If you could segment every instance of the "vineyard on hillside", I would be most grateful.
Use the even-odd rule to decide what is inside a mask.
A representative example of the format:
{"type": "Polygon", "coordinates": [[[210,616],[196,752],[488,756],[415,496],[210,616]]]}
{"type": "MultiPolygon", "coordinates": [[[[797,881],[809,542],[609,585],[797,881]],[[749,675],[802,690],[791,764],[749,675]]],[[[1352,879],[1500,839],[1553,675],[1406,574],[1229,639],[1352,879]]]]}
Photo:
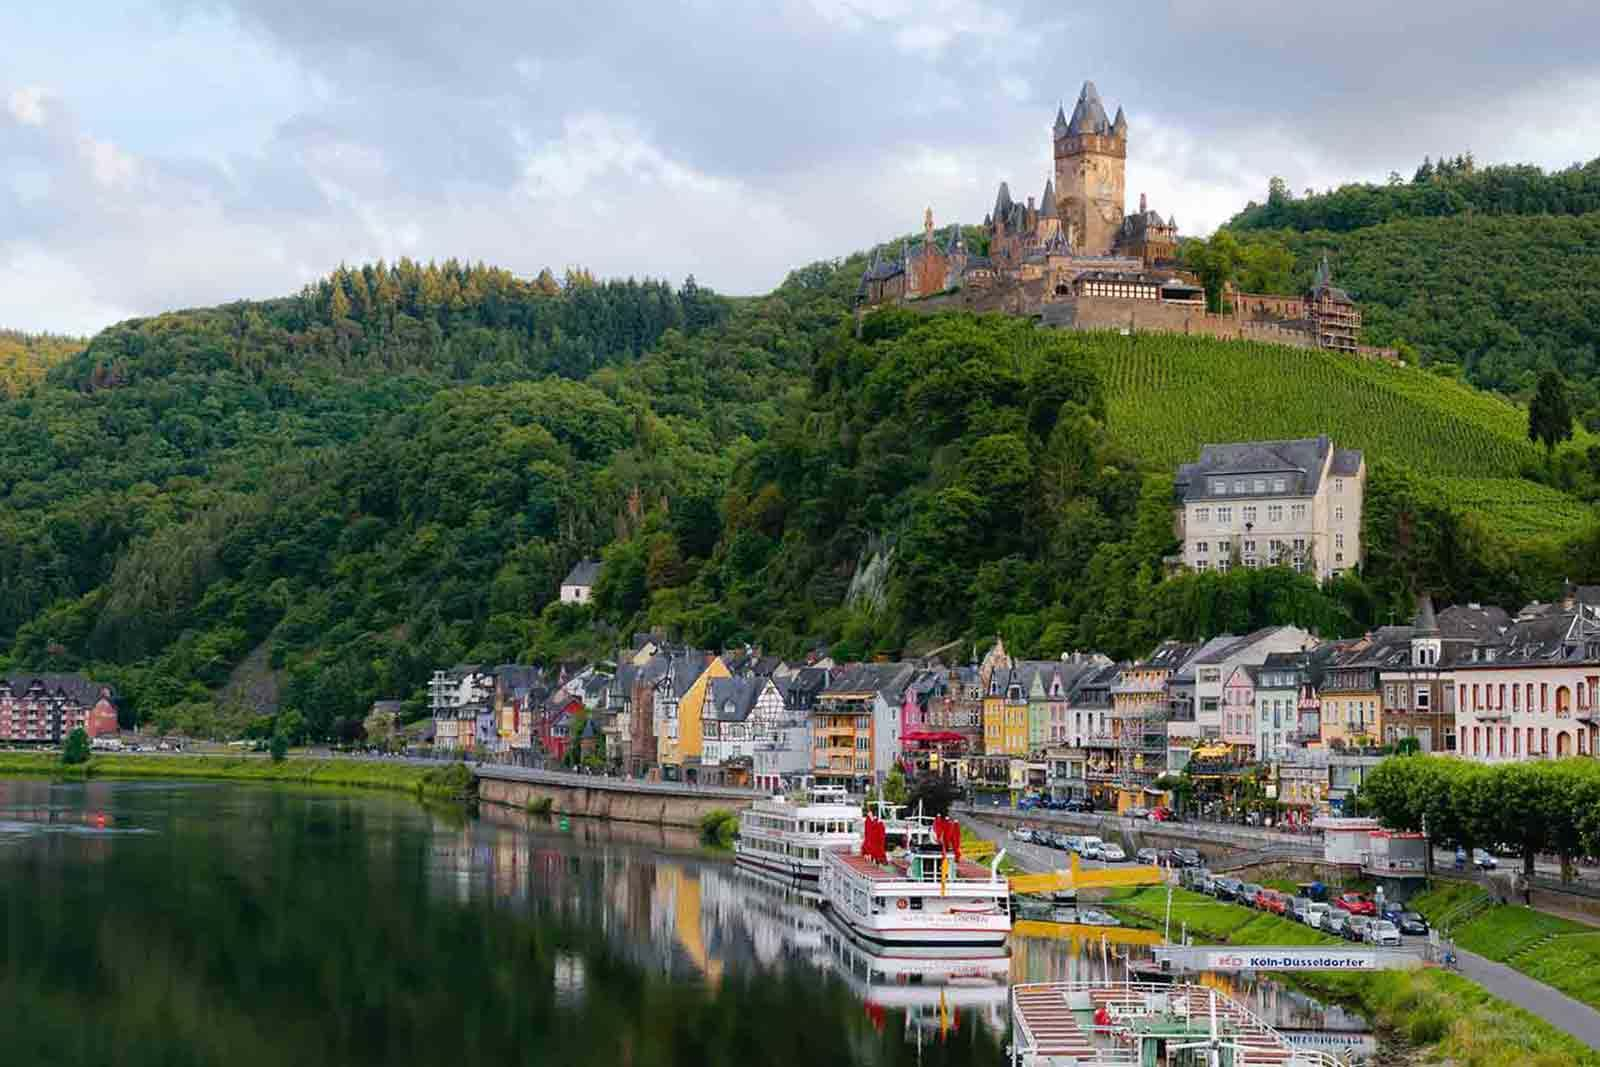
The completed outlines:
{"type": "Polygon", "coordinates": [[[29,334],[10,330],[0,330],[0,389],[7,395],[15,395],[42,378],[49,368],[82,351],[87,343],[82,339],[52,335],[29,334]]]}
{"type": "MultiPolygon", "coordinates": [[[[1526,412],[1501,398],[1418,369],[1285,346],[1156,334],[1125,336],[1105,332],[1084,338],[1101,370],[1107,391],[1108,419],[1112,435],[1141,458],[1166,466],[1194,460],[1203,444],[1328,434],[1337,446],[1363,449],[1370,464],[1382,458],[1438,480],[1441,489],[1457,506],[1489,516],[1510,531],[1528,534],[1569,530],[1587,511],[1581,503],[1559,492],[1519,478],[1522,469],[1542,462],[1542,454],[1526,437],[1526,412]]],[[[1580,429],[1576,447],[1586,447],[1592,440],[1580,429]]]]}

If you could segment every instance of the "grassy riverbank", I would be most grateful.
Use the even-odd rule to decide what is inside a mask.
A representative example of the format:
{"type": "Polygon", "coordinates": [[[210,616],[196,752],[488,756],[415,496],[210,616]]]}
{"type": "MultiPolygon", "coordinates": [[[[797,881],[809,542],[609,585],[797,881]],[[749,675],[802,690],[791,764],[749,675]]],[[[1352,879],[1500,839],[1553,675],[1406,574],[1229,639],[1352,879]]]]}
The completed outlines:
{"type": "Polygon", "coordinates": [[[1600,928],[1517,905],[1489,904],[1486,892],[1475,884],[1443,883],[1414,899],[1412,905],[1435,925],[1449,924],[1449,933],[1461,948],[1507,965],[1590,1006],[1600,1008],[1600,989],[1595,988],[1592,977],[1600,971],[1600,928]],[[1452,916],[1466,916],[1466,922],[1451,923],[1452,916]]]}
{"type": "MultiPolygon", "coordinates": [[[[1434,969],[1366,974],[1298,973],[1279,976],[1287,983],[1317,996],[1352,1004],[1377,1025],[1401,1034],[1424,1053],[1427,1062],[1447,1062],[1457,1067],[1497,1067],[1513,1064],[1541,1067],[1600,1067],[1600,1055],[1542,1020],[1494,996],[1472,981],[1434,969]]],[[[1293,921],[1184,890],[1172,891],[1172,927],[1175,932],[1184,922],[1194,940],[1226,944],[1310,945],[1344,943],[1293,921]]],[[[1143,925],[1160,928],[1165,918],[1166,889],[1153,887],[1109,898],[1106,903],[1143,925]]]]}
{"type": "Polygon", "coordinates": [[[460,800],[469,798],[473,788],[472,775],[464,765],[452,763],[433,768],[376,761],[296,757],[277,762],[265,757],[222,756],[185,756],[95,755],[87,764],[63,766],[53,754],[0,753],[0,777],[24,775],[85,779],[148,779],[152,778],[237,780],[322,785],[404,792],[426,798],[460,800]]]}

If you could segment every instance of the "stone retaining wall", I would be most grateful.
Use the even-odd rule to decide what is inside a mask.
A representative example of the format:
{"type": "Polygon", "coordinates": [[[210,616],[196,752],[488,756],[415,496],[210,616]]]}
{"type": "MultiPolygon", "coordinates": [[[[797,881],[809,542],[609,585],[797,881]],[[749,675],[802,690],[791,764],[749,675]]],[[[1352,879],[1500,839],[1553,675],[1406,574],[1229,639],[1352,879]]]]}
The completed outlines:
{"type": "Polygon", "coordinates": [[[711,793],[698,794],[691,790],[672,792],[658,789],[647,791],[619,788],[620,783],[599,780],[594,784],[574,785],[524,781],[481,775],[478,784],[479,801],[524,810],[532,803],[548,800],[554,813],[577,816],[698,829],[701,818],[714,810],[742,810],[755,800],[754,793],[742,798],[711,793]]]}

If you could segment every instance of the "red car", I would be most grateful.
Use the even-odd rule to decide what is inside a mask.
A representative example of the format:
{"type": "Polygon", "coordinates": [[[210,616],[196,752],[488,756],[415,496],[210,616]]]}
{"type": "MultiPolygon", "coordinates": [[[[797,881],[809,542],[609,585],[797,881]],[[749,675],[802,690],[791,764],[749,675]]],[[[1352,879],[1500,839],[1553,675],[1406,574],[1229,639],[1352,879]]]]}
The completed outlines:
{"type": "Polygon", "coordinates": [[[1148,815],[1148,819],[1153,822],[1173,821],[1173,813],[1170,808],[1162,807],[1158,807],[1149,811],[1148,815]]]}
{"type": "Polygon", "coordinates": [[[1377,912],[1375,901],[1358,893],[1347,893],[1339,896],[1334,902],[1333,906],[1347,912],[1352,915],[1375,916],[1377,912]]]}
{"type": "Polygon", "coordinates": [[[1280,915],[1286,914],[1288,907],[1288,898],[1281,893],[1270,889],[1264,889],[1257,897],[1257,905],[1258,909],[1280,915]]]}

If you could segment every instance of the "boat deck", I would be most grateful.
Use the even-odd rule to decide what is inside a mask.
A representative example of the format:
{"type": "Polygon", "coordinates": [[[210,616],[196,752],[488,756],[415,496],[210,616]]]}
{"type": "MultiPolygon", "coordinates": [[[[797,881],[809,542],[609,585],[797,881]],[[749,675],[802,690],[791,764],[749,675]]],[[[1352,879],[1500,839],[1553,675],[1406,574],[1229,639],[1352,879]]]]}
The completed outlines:
{"type": "MultiPolygon", "coordinates": [[[[838,850],[833,853],[853,871],[873,881],[905,881],[909,879],[906,862],[892,857],[887,864],[879,864],[853,850],[848,851],[838,850]]],[[[970,881],[991,881],[990,869],[963,859],[952,865],[952,878],[970,881]]]]}
{"type": "Polygon", "coordinates": [[[1239,1049],[1238,1067],[1282,1067],[1291,1063],[1335,1067],[1341,1062],[1329,1053],[1298,1048],[1240,1004],[1212,988],[1197,984],[1087,983],[1023,984],[1013,988],[1014,1021],[1022,1063],[1057,1057],[1085,1066],[1134,1064],[1139,1035],[1202,1040],[1210,1031],[1213,1002],[1220,1040],[1239,1049]],[[1111,1021],[1109,1026],[1096,1026],[1095,1013],[1104,1007],[1111,1021]]]}

